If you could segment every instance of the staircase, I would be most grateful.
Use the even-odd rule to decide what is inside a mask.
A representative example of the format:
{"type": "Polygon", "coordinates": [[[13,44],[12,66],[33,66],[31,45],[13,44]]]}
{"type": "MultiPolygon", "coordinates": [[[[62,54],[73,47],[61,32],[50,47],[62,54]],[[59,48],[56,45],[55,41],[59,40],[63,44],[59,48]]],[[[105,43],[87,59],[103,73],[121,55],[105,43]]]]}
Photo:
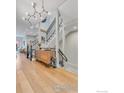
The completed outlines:
{"type": "Polygon", "coordinates": [[[55,17],[53,21],[51,24],[48,29],[46,33],[46,47],[49,48],[55,48],[55,40],[56,36],[55,25],[55,17]]]}
{"type": "MultiPolygon", "coordinates": [[[[54,18],[47,30],[48,31],[43,33],[47,33],[46,34],[45,38],[46,36],[46,42],[45,40],[46,44],[45,42],[46,46],[45,44],[46,48],[53,48],[51,49],[55,48],[54,49],[56,48],[56,19],[54,18]]],[[[59,64],[62,68],[64,66],[64,62],[67,62],[68,61],[66,56],[65,55],[62,51],[62,50],[59,49],[58,54],[59,52],[59,56],[60,62],[59,60],[59,64]]],[[[62,39],[62,37],[61,24],[63,22],[60,22],[59,25],[59,41],[63,40],[62,39]]],[[[53,63],[51,64],[55,67],[56,58],[54,58],[56,57],[52,58],[53,63]]]]}

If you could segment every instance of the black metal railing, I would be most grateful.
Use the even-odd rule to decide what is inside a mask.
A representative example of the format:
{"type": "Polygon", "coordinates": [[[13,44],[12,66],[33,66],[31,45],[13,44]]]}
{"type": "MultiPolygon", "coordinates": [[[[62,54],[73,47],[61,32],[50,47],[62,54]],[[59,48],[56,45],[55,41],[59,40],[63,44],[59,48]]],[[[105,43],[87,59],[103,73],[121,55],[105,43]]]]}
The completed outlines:
{"type": "Polygon", "coordinates": [[[59,49],[58,53],[61,55],[62,59],[64,59],[67,63],[68,60],[64,53],[59,49]]]}

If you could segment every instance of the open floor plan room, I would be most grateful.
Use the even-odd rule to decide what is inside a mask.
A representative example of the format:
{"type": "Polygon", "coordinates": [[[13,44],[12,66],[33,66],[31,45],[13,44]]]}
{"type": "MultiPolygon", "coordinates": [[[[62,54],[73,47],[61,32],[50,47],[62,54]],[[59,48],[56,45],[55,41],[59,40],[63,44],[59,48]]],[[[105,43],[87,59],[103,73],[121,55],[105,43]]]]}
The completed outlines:
{"type": "Polygon", "coordinates": [[[16,54],[16,93],[78,93],[78,0],[16,0],[16,54]]]}

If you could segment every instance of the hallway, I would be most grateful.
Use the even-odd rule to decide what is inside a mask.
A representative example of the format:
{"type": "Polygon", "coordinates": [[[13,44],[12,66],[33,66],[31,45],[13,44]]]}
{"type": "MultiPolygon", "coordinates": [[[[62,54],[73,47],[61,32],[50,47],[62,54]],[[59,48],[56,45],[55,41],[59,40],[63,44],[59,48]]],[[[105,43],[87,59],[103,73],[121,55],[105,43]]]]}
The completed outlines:
{"type": "Polygon", "coordinates": [[[77,93],[77,75],[76,75],[72,73],[68,72],[61,68],[56,68],[48,67],[43,64],[40,62],[35,62],[37,61],[30,62],[26,57],[24,54],[19,54],[17,55],[16,64],[16,93],[77,93]]]}

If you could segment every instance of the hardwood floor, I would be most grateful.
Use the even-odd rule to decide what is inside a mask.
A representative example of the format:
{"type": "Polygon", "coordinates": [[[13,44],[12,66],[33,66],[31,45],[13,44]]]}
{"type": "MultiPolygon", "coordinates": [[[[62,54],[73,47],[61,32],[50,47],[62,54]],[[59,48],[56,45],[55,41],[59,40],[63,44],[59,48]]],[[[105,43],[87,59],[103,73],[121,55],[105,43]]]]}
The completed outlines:
{"type": "Polygon", "coordinates": [[[19,54],[17,55],[16,64],[16,93],[77,93],[77,82],[78,80],[77,75],[74,74],[70,72],[65,71],[63,68],[57,68],[47,67],[43,64],[40,62],[35,62],[37,61],[30,62],[26,57],[24,54],[19,54]]]}

